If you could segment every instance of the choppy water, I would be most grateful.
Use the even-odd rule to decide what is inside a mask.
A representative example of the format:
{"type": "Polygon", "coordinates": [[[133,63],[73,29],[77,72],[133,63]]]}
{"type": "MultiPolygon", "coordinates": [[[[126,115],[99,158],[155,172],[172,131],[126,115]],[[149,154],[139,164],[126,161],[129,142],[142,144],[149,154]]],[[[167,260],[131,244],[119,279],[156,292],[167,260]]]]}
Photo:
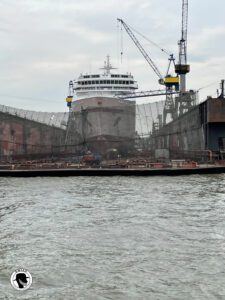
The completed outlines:
{"type": "Polygon", "coordinates": [[[162,300],[225,299],[225,175],[195,176],[176,177],[127,177],[99,178],[95,177],[43,178],[0,178],[0,299],[98,299],[158,299],[162,300]],[[33,277],[32,288],[23,292],[14,290],[9,282],[11,273],[18,267],[23,267],[29,270],[33,277]]]}

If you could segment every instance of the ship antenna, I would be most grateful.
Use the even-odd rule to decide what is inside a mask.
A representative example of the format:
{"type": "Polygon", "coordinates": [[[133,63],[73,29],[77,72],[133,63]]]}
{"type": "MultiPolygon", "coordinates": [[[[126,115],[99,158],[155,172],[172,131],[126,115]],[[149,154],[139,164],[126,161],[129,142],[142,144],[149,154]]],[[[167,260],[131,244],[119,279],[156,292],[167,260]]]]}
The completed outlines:
{"type": "Polygon", "coordinates": [[[110,63],[110,57],[111,56],[107,55],[107,59],[106,68],[106,73],[109,74],[110,72],[111,67],[112,67],[110,63]]]}

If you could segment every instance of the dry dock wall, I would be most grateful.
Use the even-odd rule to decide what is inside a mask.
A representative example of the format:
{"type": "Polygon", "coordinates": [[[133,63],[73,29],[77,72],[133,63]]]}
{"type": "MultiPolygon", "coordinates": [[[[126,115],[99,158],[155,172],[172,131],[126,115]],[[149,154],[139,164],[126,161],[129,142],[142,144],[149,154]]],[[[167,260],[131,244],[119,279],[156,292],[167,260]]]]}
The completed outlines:
{"type": "Polygon", "coordinates": [[[196,107],[181,117],[178,118],[172,122],[164,126],[157,132],[153,136],[153,146],[152,144],[153,149],[158,149],[162,148],[166,149],[166,148],[172,151],[186,151],[191,149],[194,150],[203,150],[205,146],[204,135],[203,131],[204,131],[201,121],[199,107],[196,107]]]}
{"type": "Polygon", "coordinates": [[[207,100],[193,108],[188,112],[180,116],[175,120],[162,127],[159,131],[155,132],[152,136],[152,149],[168,148],[171,152],[181,151],[210,150],[214,151],[225,150],[225,99],[215,98],[208,98],[207,100]]]}
{"type": "Polygon", "coordinates": [[[52,151],[56,152],[60,150],[60,146],[64,144],[65,140],[65,131],[62,129],[56,127],[50,126],[6,113],[0,112],[0,156],[21,155],[34,154],[38,154],[51,153],[52,151]]]}

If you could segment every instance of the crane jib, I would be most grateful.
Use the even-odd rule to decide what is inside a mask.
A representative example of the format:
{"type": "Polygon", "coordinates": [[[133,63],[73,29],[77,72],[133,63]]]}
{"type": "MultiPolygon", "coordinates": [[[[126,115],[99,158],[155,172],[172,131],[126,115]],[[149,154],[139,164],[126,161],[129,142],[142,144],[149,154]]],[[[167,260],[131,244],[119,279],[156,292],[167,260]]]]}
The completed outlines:
{"type": "Polygon", "coordinates": [[[121,19],[117,19],[123,26],[130,37],[134,43],[138,48],[141,53],[144,57],[155,73],[159,78],[161,80],[163,80],[163,77],[157,67],[153,61],[149,56],[140,43],[134,34],[131,30],[129,26],[121,19]]]}

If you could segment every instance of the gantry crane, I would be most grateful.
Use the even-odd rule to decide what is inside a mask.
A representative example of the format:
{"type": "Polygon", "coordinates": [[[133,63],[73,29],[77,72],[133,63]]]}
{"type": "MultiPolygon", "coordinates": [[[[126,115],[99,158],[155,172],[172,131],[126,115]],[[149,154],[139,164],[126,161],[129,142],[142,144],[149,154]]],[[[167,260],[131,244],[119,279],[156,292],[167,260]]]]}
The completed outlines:
{"type": "Polygon", "coordinates": [[[137,47],[140,51],[157,76],[158,76],[160,84],[165,85],[166,89],[166,99],[163,114],[163,123],[165,124],[166,122],[167,114],[171,115],[172,119],[175,119],[177,116],[177,114],[174,103],[172,93],[175,89],[176,91],[179,90],[179,77],[177,76],[173,76],[169,75],[170,67],[172,63],[175,66],[174,60],[175,62],[175,60],[172,54],[170,55],[169,60],[169,65],[167,70],[167,74],[164,78],[156,65],[144,49],[134,34],[129,26],[121,19],[116,19],[121,23],[132,40],[137,47]]]}

